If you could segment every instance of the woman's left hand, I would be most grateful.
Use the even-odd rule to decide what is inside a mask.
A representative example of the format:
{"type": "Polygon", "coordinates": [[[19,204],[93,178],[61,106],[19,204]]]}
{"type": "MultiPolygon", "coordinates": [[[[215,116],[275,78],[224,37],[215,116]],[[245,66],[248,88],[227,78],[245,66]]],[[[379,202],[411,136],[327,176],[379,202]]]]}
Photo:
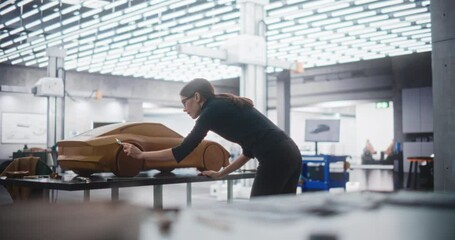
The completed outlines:
{"type": "Polygon", "coordinates": [[[207,176],[214,179],[220,178],[222,177],[220,172],[215,171],[211,170],[206,170],[208,171],[203,171],[201,174],[205,176],[207,176]]]}

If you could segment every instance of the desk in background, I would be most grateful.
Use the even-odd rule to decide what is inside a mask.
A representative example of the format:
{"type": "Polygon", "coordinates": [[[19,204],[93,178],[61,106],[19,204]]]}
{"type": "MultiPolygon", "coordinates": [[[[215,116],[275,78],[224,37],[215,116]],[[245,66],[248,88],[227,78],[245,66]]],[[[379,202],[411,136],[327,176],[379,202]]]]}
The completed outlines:
{"type": "Polygon", "coordinates": [[[402,189],[402,179],[396,171],[394,165],[370,164],[351,164],[349,169],[350,175],[350,184],[357,184],[354,186],[360,190],[385,191],[394,191],[402,189]]]}
{"type": "Polygon", "coordinates": [[[228,202],[232,201],[233,195],[233,180],[254,178],[255,172],[232,173],[220,179],[214,179],[204,176],[199,176],[196,171],[189,172],[182,169],[177,169],[170,173],[161,173],[155,170],[140,173],[138,176],[130,178],[117,177],[111,173],[95,174],[88,178],[81,178],[74,175],[63,174],[62,179],[39,178],[35,179],[6,178],[4,177],[0,178],[0,185],[21,186],[45,190],[44,199],[49,201],[50,195],[50,190],[80,191],[84,191],[84,201],[90,201],[90,190],[101,189],[111,189],[111,200],[115,201],[119,199],[119,188],[145,186],[153,186],[153,202],[155,208],[163,208],[163,185],[183,183],[187,183],[187,205],[191,205],[191,183],[198,182],[218,181],[227,180],[227,192],[228,202]]]}
{"type": "Polygon", "coordinates": [[[433,188],[433,157],[427,156],[415,156],[411,157],[408,157],[407,160],[409,163],[409,168],[407,181],[406,188],[417,189],[423,187],[431,189],[433,188]],[[425,181],[425,184],[421,183],[425,181]]]}

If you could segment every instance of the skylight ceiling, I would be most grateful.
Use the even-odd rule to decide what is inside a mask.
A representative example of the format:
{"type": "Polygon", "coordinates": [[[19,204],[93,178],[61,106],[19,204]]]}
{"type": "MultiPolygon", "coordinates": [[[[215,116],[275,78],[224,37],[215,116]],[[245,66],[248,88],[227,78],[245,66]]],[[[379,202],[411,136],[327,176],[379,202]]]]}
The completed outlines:
{"type": "MultiPolygon", "coordinates": [[[[204,77],[211,80],[236,77],[240,76],[240,67],[222,65],[220,60],[177,54],[176,45],[183,44],[218,49],[226,39],[239,34],[239,9],[234,0],[211,1],[207,0],[120,0],[116,1],[86,0],[62,0],[58,1],[24,0],[18,1],[9,0],[0,2],[0,63],[42,67],[47,67],[46,48],[56,46],[66,49],[65,69],[97,73],[170,80],[189,80],[196,77],[204,77]]],[[[431,51],[431,27],[429,7],[430,1],[410,0],[272,0],[266,7],[266,33],[268,58],[275,58],[288,61],[300,61],[304,63],[305,68],[422,52],[431,51]]],[[[268,72],[281,70],[269,66],[268,72]]]]}

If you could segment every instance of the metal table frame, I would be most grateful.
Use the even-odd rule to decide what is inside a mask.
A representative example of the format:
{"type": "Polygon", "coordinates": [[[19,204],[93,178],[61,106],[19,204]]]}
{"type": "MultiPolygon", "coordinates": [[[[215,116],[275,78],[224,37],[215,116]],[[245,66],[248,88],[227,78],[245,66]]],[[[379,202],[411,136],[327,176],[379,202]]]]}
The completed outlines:
{"type": "Polygon", "coordinates": [[[186,183],[187,197],[187,206],[191,206],[191,201],[192,189],[191,184],[196,182],[222,181],[227,180],[227,198],[230,203],[233,198],[233,181],[235,180],[252,178],[256,177],[254,172],[235,172],[219,179],[213,179],[205,176],[201,176],[196,173],[181,173],[177,170],[171,173],[161,173],[157,171],[151,171],[139,174],[138,176],[129,178],[117,177],[112,174],[95,174],[85,180],[79,178],[75,178],[65,181],[65,176],[61,179],[39,178],[35,179],[13,178],[0,177],[0,184],[6,186],[21,186],[44,190],[44,196],[45,200],[49,201],[50,195],[50,190],[80,191],[84,190],[84,201],[90,201],[90,190],[111,188],[111,201],[119,201],[119,189],[126,187],[153,186],[153,204],[154,208],[163,208],[163,185],[171,184],[186,183]]]}

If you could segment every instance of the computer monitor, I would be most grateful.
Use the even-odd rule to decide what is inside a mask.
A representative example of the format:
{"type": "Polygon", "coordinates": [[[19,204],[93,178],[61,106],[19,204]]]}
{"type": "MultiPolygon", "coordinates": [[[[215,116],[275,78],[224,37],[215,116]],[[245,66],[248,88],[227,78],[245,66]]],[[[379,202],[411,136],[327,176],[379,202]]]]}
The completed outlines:
{"type": "Polygon", "coordinates": [[[340,120],[326,119],[307,119],[305,122],[305,141],[312,142],[339,142],[340,134],[340,120]]]}

